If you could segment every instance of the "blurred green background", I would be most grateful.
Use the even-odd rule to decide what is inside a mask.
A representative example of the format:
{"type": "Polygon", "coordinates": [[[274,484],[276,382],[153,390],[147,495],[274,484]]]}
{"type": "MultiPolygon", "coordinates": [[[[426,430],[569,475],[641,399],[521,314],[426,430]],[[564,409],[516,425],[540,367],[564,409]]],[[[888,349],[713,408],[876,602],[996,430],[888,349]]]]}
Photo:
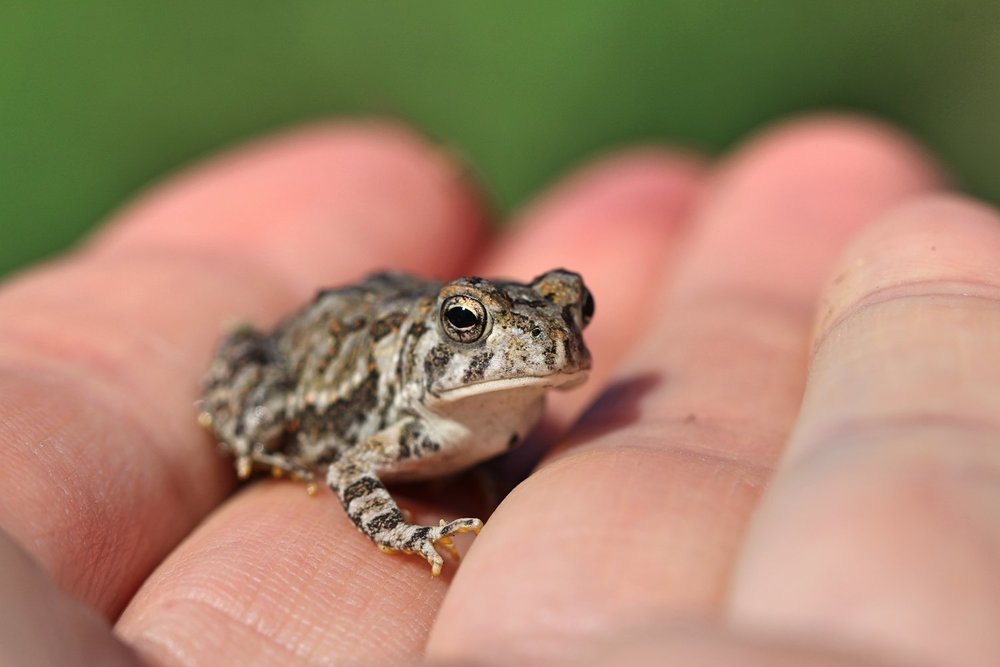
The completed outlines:
{"type": "Polygon", "coordinates": [[[0,0],[0,274],[67,246],[131,194],[165,172],[229,143],[300,120],[336,114],[380,113],[406,118],[471,160],[502,211],[517,205],[571,164],[595,152],[640,140],[677,141],[717,153],[761,123],[799,110],[830,107],[866,110],[898,122],[938,152],[970,192],[1000,201],[1000,4],[996,0],[955,2],[936,0],[579,1],[571,2],[345,2],[290,0],[279,2],[189,2],[0,0]]]}

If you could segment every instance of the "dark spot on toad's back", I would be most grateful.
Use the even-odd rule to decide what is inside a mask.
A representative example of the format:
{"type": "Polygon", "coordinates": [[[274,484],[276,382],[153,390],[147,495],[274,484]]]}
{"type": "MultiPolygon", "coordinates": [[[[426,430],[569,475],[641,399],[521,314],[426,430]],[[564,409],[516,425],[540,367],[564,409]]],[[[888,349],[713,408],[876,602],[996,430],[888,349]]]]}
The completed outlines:
{"type": "Polygon", "coordinates": [[[264,365],[278,360],[278,354],[271,338],[249,327],[245,327],[232,332],[220,347],[220,353],[229,359],[230,368],[235,369],[243,365],[252,364],[264,365]]]}
{"type": "Polygon", "coordinates": [[[402,312],[395,312],[387,315],[375,321],[372,326],[371,330],[371,334],[374,341],[378,341],[397,330],[407,315],[402,312]]]}
{"type": "Polygon", "coordinates": [[[374,410],[378,403],[378,384],[379,374],[373,370],[367,374],[363,381],[351,392],[339,398],[330,405],[320,411],[313,405],[304,406],[300,416],[303,431],[307,434],[316,434],[331,431],[338,437],[347,442],[357,442],[356,430],[366,421],[370,412],[374,410]]]}
{"type": "Polygon", "coordinates": [[[408,331],[408,337],[419,338],[427,331],[427,327],[425,323],[421,321],[418,321],[413,324],[408,331]]]}
{"type": "Polygon", "coordinates": [[[363,329],[368,325],[368,321],[364,316],[359,316],[342,323],[343,329],[345,333],[353,333],[363,329]]]}

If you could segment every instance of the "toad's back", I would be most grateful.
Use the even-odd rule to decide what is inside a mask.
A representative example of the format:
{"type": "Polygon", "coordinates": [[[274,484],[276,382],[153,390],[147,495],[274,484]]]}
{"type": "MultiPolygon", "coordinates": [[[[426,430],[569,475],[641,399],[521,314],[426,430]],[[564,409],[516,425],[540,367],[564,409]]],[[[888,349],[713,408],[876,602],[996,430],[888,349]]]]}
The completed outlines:
{"type": "Polygon", "coordinates": [[[400,274],[377,274],[351,286],[321,291],[313,302],[284,321],[269,335],[245,327],[235,330],[222,342],[208,379],[202,411],[212,414],[213,429],[220,433],[222,445],[238,456],[256,451],[295,460],[302,471],[336,460],[344,449],[370,437],[398,417],[402,378],[416,365],[414,340],[427,330],[422,321],[431,307],[441,284],[400,274]]]}

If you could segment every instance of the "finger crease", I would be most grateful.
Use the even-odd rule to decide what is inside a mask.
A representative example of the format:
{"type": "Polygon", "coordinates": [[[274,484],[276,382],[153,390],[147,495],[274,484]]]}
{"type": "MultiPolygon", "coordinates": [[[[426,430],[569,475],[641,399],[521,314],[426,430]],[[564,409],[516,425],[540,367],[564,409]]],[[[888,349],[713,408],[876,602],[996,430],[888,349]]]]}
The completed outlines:
{"type": "MultiPolygon", "coordinates": [[[[570,446],[563,455],[552,458],[551,462],[570,456],[603,452],[652,451],[705,462],[712,461],[755,474],[762,480],[768,479],[773,471],[774,461],[764,460],[762,455],[748,452],[740,445],[746,443],[782,443],[785,435],[763,435],[745,424],[725,424],[719,420],[693,419],[690,415],[684,418],[668,419],[657,419],[642,426],[633,426],[617,430],[607,436],[611,442],[600,436],[594,440],[570,446]],[[721,445],[709,446],[705,442],[726,443],[721,445]]],[[[777,452],[781,447],[769,445],[766,449],[777,452]]],[[[588,439],[587,433],[583,430],[581,437],[588,439]]]]}
{"type": "Polygon", "coordinates": [[[904,437],[909,433],[926,434],[934,431],[963,437],[948,437],[949,446],[954,447],[959,443],[977,440],[987,447],[994,447],[1000,432],[1000,421],[981,417],[938,412],[908,412],[899,414],[843,420],[818,432],[795,437],[791,449],[802,453],[798,458],[804,461],[835,452],[839,453],[861,448],[868,450],[883,443],[892,444],[903,441],[911,442],[904,437]]]}
{"type": "Polygon", "coordinates": [[[198,505],[197,495],[191,493],[189,480],[170,455],[170,442],[179,442],[181,429],[170,425],[168,419],[156,418],[157,404],[142,397],[144,392],[129,379],[130,374],[120,370],[121,365],[95,349],[86,360],[74,357],[68,359],[73,363],[67,364],[58,355],[48,356],[32,355],[33,362],[20,361],[12,365],[20,371],[34,372],[41,371],[53,378],[64,380],[68,386],[76,387],[76,393],[99,406],[101,412],[112,414],[121,421],[121,432],[127,432],[131,428],[135,433],[126,439],[142,446],[144,452],[151,452],[156,460],[155,467],[165,472],[165,482],[170,491],[170,507],[187,510],[188,516],[195,516],[198,505]],[[139,415],[152,419],[159,426],[155,426],[139,415]]]}
{"type": "Polygon", "coordinates": [[[868,292],[843,310],[831,320],[823,324],[820,332],[815,338],[812,351],[813,356],[833,334],[847,323],[855,319],[861,314],[888,303],[904,301],[943,298],[957,298],[962,300],[979,301],[1000,305],[1000,286],[993,283],[977,281],[933,279],[934,280],[911,281],[889,286],[881,287],[868,292]]]}

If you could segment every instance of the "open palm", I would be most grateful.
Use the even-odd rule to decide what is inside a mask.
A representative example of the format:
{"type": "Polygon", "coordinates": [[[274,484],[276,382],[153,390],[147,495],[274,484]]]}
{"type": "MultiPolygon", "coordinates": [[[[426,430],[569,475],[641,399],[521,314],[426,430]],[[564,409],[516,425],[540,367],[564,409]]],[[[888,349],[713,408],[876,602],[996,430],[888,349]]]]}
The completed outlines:
{"type": "MultiPolygon", "coordinates": [[[[859,660],[977,665],[1000,661],[1000,520],[1000,225],[994,212],[954,196],[922,194],[941,187],[938,172],[908,141],[887,128],[857,119],[826,117],[798,121],[765,133],[716,166],[668,150],[645,148],[605,159],[573,175],[490,239],[474,189],[450,156],[396,125],[357,122],[306,128],[226,154],[159,187],[122,211],[78,252],[12,279],[0,292],[0,523],[0,648],[12,664],[126,664],[144,659],[157,664],[407,663],[427,658],[499,663],[577,659],[595,664],[661,664],[858,664],[859,660]],[[237,489],[232,469],[196,424],[194,403],[213,345],[229,323],[247,320],[266,326],[311,297],[317,287],[347,283],[374,269],[391,268],[444,277],[469,273],[527,278],[559,265],[582,273],[595,295],[598,310],[587,334],[596,369],[585,388],[553,397],[549,419],[558,442],[535,471],[501,503],[461,565],[434,579],[420,559],[384,556],[354,528],[329,492],[310,500],[297,483],[261,482],[237,489]]],[[[425,522],[461,513],[446,499],[408,505],[425,522]]]]}

